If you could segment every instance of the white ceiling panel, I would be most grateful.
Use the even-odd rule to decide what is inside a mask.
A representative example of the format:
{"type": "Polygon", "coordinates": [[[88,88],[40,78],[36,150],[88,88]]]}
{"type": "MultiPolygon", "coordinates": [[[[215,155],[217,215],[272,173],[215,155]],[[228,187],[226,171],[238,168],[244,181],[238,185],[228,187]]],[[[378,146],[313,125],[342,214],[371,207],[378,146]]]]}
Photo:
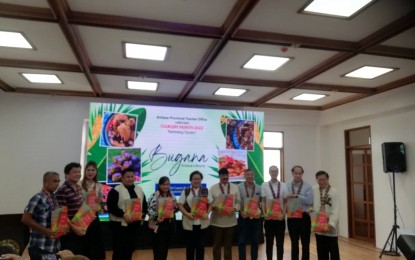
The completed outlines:
{"type": "MultiPolygon", "coordinates": [[[[196,99],[201,99],[218,100],[222,101],[230,100],[233,102],[253,102],[260,96],[266,95],[276,88],[266,87],[247,86],[239,85],[224,84],[202,83],[198,83],[191,93],[190,92],[189,98],[196,99]],[[248,91],[239,97],[234,97],[218,96],[213,94],[221,87],[228,88],[232,88],[245,89],[248,91]]],[[[222,104],[226,106],[226,103],[222,104]]]]}
{"type": "Polygon", "coordinates": [[[7,84],[12,85],[16,87],[34,89],[54,89],[60,91],[62,90],[67,91],[78,91],[91,92],[91,88],[84,74],[80,73],[65,72],[59,71],[50,71],[30,69],[14,68],[4,67],[0,67],[0,78],[7,84]],[[59,79],[64,83],[62,84],[54,84],[32,83],[26,80],[20,73],[28,73],[51,74],[56,74],[59,79]]]}
{"type": "Polygon", "coordinates": [[[302,89],[290,89],[277,97],[272,99],[267,102],[267,104],[275,104],[298,105],[321,106],[347,98],[355,96],[356,94],[336,92],[332,91],[331,92],[325,91],[306,90],[302,89]],[[328,96],[312,102],[310,101],[306,101],[292,100],[292,98],[299,95],[304,93],[311,94],[323,94],[328,96]]]}
{"type": "Polygon", "coordinates": [[[400,59],[381,56],[365,55],[362,54],[352,58],[308,81],[308,83],[335,84],[349,86],[372,87],[376,87],[399,79],[403,77],[407,77],[414,74],[415,70],[415,60],[400,59]],[[365,65],[383,67],[397,68],[398,69],[373,79],[369,79],[347,78],[342,76],[365,65]]]}
{"type": "Polygon", "coordinates": [[[380,29],[400,17],[403,13],[407,13],[414,8],[414,1],[410,0],[401,0],[397,1],[381,0],[377,1],[362,13],[358,14],[350,20],[314,15],[297,13],[309,1],[278,0],[280,1],[270,0],[261,0],[240,27],[244,29],[273,32],[292,35],[297,35],[349,41],[359,41],[369,34],[380,29]]]}
{"type": "Polygon", "coordinates": [[[182,81],[170,80],[156,79],[136,77],[111,76],[107,75],[102,75],[97,75],[98,79],[101,83],[102,90],[106,93],[114,93],[136,95],[155,96],[172,97],[176,97],[182,90],[186,82],[182,81]],[[133,90],[127,89],[126,84],[126,80],[131,81],[158,82],[158,88],[156,92],[139,90],[133,90]]]}
{"type": "Polygon", "coordinates": [[[52,23],[23,20],[0,18],[0,30],[19,32],[23,33],[31,44],[35,47],[35,50],[31,50],[16,48],[10,48],[0,47],[0,57],[5,58],[9,58],[25,60],[33,60],[65,63],[74,64],[78,63],[67,41],[58,24],[52,23]]]}
{"type": "Polygon", "coordinates": [[[194,69],[207,50],[212,41],[209,39],[179,36],[122,30],[118,30],[80,26],[79,31],[82,37],[92,63],[97,66],[104,66],[147,70],[170,71],[185,73],[193,73],[194,69]],[[128,59],[124,58],[123,49],[123,42],[139,43],[151,45],[168,46],[169,48],[165,62],[157,61],[142,60],[134,59],[128,59]]]}
{"type": "Polygon", "coordinates": [[[320,63],[337,53],[331,51],[309,50],[298,48],[273,45],[268,45],[230,41],[222,51],[220,55],[215,61],[207,72],[208,75],[226,75],[235,77],[264,79],[271,80],[291,80],[300,74],[312,68],[316,63],[320,63]],[[275,71],[266,71],[242,69],[242,66],[255,54],[266,55],[293,58],[291,60],[275,71]]]}

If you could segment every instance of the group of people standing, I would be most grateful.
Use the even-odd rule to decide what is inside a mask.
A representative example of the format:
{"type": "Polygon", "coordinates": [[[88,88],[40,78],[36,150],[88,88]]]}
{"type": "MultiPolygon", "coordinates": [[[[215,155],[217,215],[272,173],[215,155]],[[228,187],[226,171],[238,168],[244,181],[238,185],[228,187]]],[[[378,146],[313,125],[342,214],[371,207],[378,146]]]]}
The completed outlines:
{"type": "MultiPolygon", "coordinates": [[[[276,242],[276,255],[278,260],[282,260],[284,253],[284,243],[286,226],[288,231],[291,242],[291,259],[298,260],[300,255],[299,244],[301,240],[301,259],[304,260],[310,259],[309,247],[310,243],[311,227],[311,219],[310,215],[319,213],[323,207],[328,217],[328,228],[327,232],[315,232],[318,258],[320,260],[332,259],[333,260],[340,259],[338,244],[338,232],[339,202],[336,189],[330,186],[328,173],[324,171],[317,172],[315,176],[318,184],[313,187],[302,179],[304,172],[302,166],[296,165],[291,170],[293,179],[285,184],[278,180],[279,170],[275,165],[269,168],[270,181],[262,183],[260,190],[262,213],[266,212],[270,205],[266,205],[271,201],[279,199],[281,211],[285,213],[291,198],[300,198],[301,204],[301,213],[295,217],[286,216],[282,215],[280,219],[273,219],[264,213],[264,224],[267,260],[273,260],[273,255],[274,239],[276,242]]],[[[252,238],[251,243],[251,259],[257,259],[258,241],[258,231],[260,227],[260,223],[258,219],[244,219],[243,216],[239,218],[239,256],[241,260],[245,258],[245,237],[252,238]],[[247,226],[249,222],[255,223],[247,226]]],[[[239,184],[242,199],[245,195],[254,194],[255,190],[260,186],[252,182],[254,173],[248,170],[245,176],[245,184],[239,184]]]]}
{"type": "MultiPolygon", "coordinates": [[[[72,219],[81,207],[87,198],[87,195],[91,192],[96,194],[97,206],[102,197],[102,186],[97,180],[97,165],[93,162],[89,162],[85,167],[84,177],[81,183],[81,164],[72,162],[64,167],[65,179],[64,183],[59,187],[60,181],[60,175],[56,172],[46,172],[43,176],[43,185],[42,190],[31,198],[23,213],[22,222],[28,226],[31,230],[30,238],[28,248],[30,258],[34,260],[51,259],[57,259],[57,253],[61,250],[69,250],[73,253],[85,256],[91,259],[105,259],[105,252],[99,222],[99,218],[95,218],[86,230],[68,221],[68,230],[66,230],[66,234],[58,239],[55,233],[51,231],[52,212],[60,207],[65,206],[67,207],[68,220],[72,219]]],[[[96,215],[99,209],[93,209],[96,215]]]]}
{"type": "MultiPolygon", "coordinates": [[[[309,259],[309,250],[311,223],[310,212],[319,212],[323,207],[327,213],[329,228],[327,232],[316,233],[318,259],[340,259],[337,239],[339,204],[336,189],[330,186],[328,173],[321,171],[316,173],[317,184],[313,187],[302,179],[305,170],[300,166],[293,166],[292,171],[293,180],[286,183],[278,181],[279,168],[273,166],[269,167],[270,181],[259,185],[255,183],[255,172],[249,169],[244,173],[245,181],[236,185],[229,182],[229,172],[224,167],[218,171],[219,182],[208,188],[202,186],[203,174],[196,170],[189,175],[190,187],[184,189],[177,201],[170,189],[170,180],[165,175],[159,179],[157,190],[147,199],[140,185],[135,183],[134,170],[126,168],[122,173],[121,183],[109,191],[107,199],[107,204],[112,234],[113,252],[112,260],[131,260],[136,247],[136,237],[143,229],[143,221],[134,221],[127,212],[125,200],[139,199],[142,216],[148,215],[148,228],[152,229],[153,237],[153,254],[155,260],[163,260],[167,259],[171,236],[175,231],[176,226],[174,214],[171,218],[160,217],[158,210],[158,201],[162,198],[171,198],[174,212],[181,211],[183,215],[182,223],[186,240],[186,260],[204,260],[204,246],[207,235],[207,228],[211,225],[213,245],[213,260],[219,260],[222,256],[221,248],[224,247],[224,259],[228,260],[232,259],[232,246],[235,230],[238,234],[238,248],[240,260],[246,259],[246,243],[251,245],[250,255],[253,260],[258,258],[258,248],[260,233],[260,216],[264,215],[264,223],[267,260],[272,259],[275,238],[277,259],[283,259],[285,231],[287,225],[291,243],[291,259],[299,259],[299,240],[302,246],[302,259],[309,259]],[[301,215],[294,218],[283,216],[275,220],[264,213],[271,208],[270,201],[279,201],[279,207],[284,215],[287,203],[292,198],[301,198],[302,208],[301,215]],[[190,208],[195,198],[204,198],[206,214],[198,218],[190,208]],[[248,215],[244,209],[244,202],[254,199],[259,213],[255,215],[248,215]],[[225,197],[225,204],[216,203],[225,197]],[[223,210],[224,204],[228,208],[225,214],[223,210]]],[[[92,259],[106,259],[98,216],[84,231],[69,220],[67,233],[58,240],[50,229],[51,223],[51,212],[62,205],[68,207],[68,220],[72,218],[85,202],[89,193],[96,192],[96,198],[100,201],[102,197],[102,186],[97,180],[97,165],[90,161],[85,168],[84,176],[81,182],[81,164],[71,163],[65,167],[65,181],[59,188],[60,178],[57,172],[46,172],[43,177],[43,189],[31,198],[23,213],[22,222],[32,229],[29,244],[29,254],[32,260],[45,259],[45,255],[54,255],[61,249],[71,250],[75,254],[80,254],[92,259]]]]}

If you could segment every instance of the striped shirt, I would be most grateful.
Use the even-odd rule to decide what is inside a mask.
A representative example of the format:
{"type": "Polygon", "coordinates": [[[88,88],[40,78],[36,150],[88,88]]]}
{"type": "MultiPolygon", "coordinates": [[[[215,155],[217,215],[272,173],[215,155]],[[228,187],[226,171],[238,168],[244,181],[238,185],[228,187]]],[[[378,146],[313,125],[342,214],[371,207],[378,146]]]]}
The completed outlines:
{"type": "Polygon", "coordinates": [[[67,206],[68,208],[68,219],[69,217],[70,221],[77,212],[82,205],[84,199],[83,196],[83,192],[81,187],[77,184],[75,186],[71,186],[66,180],[61,187],[60,187],[56,193],[57,200],[60,206],[67,206]]]}
{"type": "MultiPolygon", "coordinates": [[[[41,226],[47,228],[51,228],[51,214],[53,210],[57,207],[57,202],[55,197],[52,193],[49,197],[42,191],[32,197],[29,202],[24,211],[30,213],[34,221],[41,226]]],[[[53,241],[43,234],[35,230],[31,230],[29,245],[29,247],[37,247],[41,249],[50,253],[55,253],[59,251],[60,247],[59,239],[53,241]]]]}

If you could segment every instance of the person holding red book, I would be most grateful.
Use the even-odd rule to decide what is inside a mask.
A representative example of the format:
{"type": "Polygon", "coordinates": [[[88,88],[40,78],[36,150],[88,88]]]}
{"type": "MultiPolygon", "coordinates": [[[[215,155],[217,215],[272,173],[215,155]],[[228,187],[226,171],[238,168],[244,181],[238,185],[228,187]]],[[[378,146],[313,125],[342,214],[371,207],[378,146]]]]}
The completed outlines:
{"type": "Polygon", "coordinates": [[[318,171],[316,174],[317,185],[313,187],[314,198],[313,211],[318,214],[322,210],[324,210],[328,218],[328,232],[315,232],[318,259],[320,260],[327,259],[336,260],[340,259],[338,243],[338,225],[340,208],[338,194],[336,188],[331,186],[329,182],[329,174],[324,171],[318,171]]]}
{"type": "Polygon", "coordinates": [[[98,213],[100,209],[100,203],[102,199],[102,184],[98,182],[97,177],[97,164],[93,161],[89,161],[85,166],[84,174],[83,178],[81,182],[81,186],[84,194],[84,200],[87,204],[96,214],[94,221],[89,225],[83,240],[82,255],[83,255],[89,258],[98,260],[105,259],[105,253],[104,244],[102,239],[102,235],[98,213]]]}
{"type": "Polygon", "coordinates": [[[22,222],[30,228],[29,253],[32,260],[41,260],[43,255],[56,254],[60,249],[60,243],[59,239],[56,239],[55,234],[51,230],[51,219],[52,211],[58,208],[59,206],[54,193],[59,186],[60,179],[58,173],[54,172],[46,172],[43,176],[43,186],[42,190],[31,198],[22,215],[22,222]]]}
{"type": "Polygon", "coordinates": [[[255,174],[253,170],[247,169],[244,174],[245,182],[238,183],[238,187],[241,198],[242,205],[238,220],[238,231],[239,237],[238,242],[239,260],[246,260],[246,245],[249,241],[251,245],[251,260],[257,260],[258,256],[259,233],[260,223],[260,217],[261,213],[259,204],[261,196],[261,186],[260,186],[254,182],[255,174]]]}
{"type": "Polygon", "coordinates": [[[241,200],[239,190],[235,184],[229,183],[229,173],[226,168],[222,168],[218,171],[219,179],[219,183],[212,185],[209,191],[212,194],[213,202],[211,218],[211,222],[213,238],[213,260],[221,260],[221,247],[224,246],[224,260],[232,260],[232,252],[231,248],[235,230],[235,226],[237,225],[236,212],[240,210],[240,202],[241,200]]]}
{"type": "Polygon", "coordinates": [[[264,215],[264,224],[266,243],[266,252],[267,260],[273,260],[273,252],[274,238],[276,241],[276,250],[277,260],[282,260],[284,253],[284,243],[286,224],[284,212],[284,199],[288,192],[286,186],[286,184],[278,180],[279,171],[278,167],[273,165],[269,169],[270,181],[262,183],[261,189],[262,203],[262,207],[264,215]],[[267,212],[267,209],[271,209],[271,212],[267,212]]]}
{"type": "Polygon", "coordinates": [[[170,191],[170,179],[166,176],[164,176],[159,179],[158,188],[150,197],[148,201],[148,205],[149,227],[154,230],[153,243],[153,252],[154,260],[166,260],[168,255],[168,251],[170,244],[172,234],[175,233],[175,214],[178,210],[177,201],[170,191]],[[160,204],[163,203],[163,206],[160,204]]]}
{"type": "Polygon", "coordinates": [[[82,236],[85,236],[86,230],[75,225],[71,221],[75,215],[81,207],[84,201],[82,189],[78,183],[81,177],[81,165],[76,162],[71,162],[65,166],[64,170],[65,178],[65,182],[61,185],[56,193],[56,197],[59,204],[59,206],[66,206],[68,209],[68,224],[71,230],[66,235],[61,237],[62,249],[66,249],[71,251],[75,254],[81,254],[82,248],[82,236]]]}
{"type": "Polygon", "coordinates": [[[301,240],[301,249],[302,247],[301,259],[306,260],[310,259],[310,254],[309,250],[311,229],[311,219],[308,212],[312,206],[313,202],[313,191],[311,185],[304,181],[303,178],[304,171],[301,165],[297,165],[291,168],[293,179],[291,182],[287,182],[287,187],[289,194],[286,196],[287,202],[286,201],[287,208],[290,208],[290,202],[292,201],[296,202],[300,201],[301,212],[298,216],[290,217],[287,211],[287,223],[291,244],[291,260],[299,260],[299,240],[301,240]]]}
{"type": "Polygon", "coordinates": [[[144,216],[147,211],[147,203],[145,195],[141,187],[137,184],[135,184],[135,174],[133,168],[127,168],[121,172],[121,183],[112,189],[110,191],[107,198],[107,203],[108,211],[110,214],[110,225],[112,233],[112,243],[113,251],[112,260],[123,260],[132,259],[132,255],[135,250],[136,240],[138,236],[138,232],[142,231],[141,226],[141,222],[132,220],[130,216],[126,212],[126,201],[133,199],[140,199],[142,212],[144,216]]]}
{"type": "Polygon", "coordinates": [[[194,171],[190,175],[191,186],[183,190],[179,199],[179,208],[183,215],[182,223],[186,236],[186,260],[204,260],[204,242],[207,235],[207,229],[209,225],[209,221],[208,214],[210,213],[213,200],[212,197],[207,188],[201,186],[201,184],[203,177],[202,173],[198,171],[194,171]],[[198,209],[204,208],[204,214],[198,213],[198,209]],[[196,200],[199,200],[198,205],[194,205],[196,200]],[[206,203],[201,208],[200,203],[206,203]]]}

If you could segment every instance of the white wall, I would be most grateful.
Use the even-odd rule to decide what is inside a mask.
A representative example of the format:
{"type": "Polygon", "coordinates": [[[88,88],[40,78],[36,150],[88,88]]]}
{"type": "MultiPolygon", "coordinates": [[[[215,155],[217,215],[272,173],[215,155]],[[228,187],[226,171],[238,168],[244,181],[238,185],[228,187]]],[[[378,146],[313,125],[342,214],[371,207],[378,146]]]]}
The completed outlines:
{"type": "Polygon", "coordinates": [[[401,227],[397,234],[404,233],[415,234],[415,205],[412,200],[414,194],[413,189],[415,182],[415,169],[412,163],[415,158],[415,83],[402,88],[383,93],[379,95],[326,111],[321,113],[321,124],[327,133],[327,145],[323,146],[328,152],[327,159],[322,160],[322,164],[331,174],[331,183],[338,188],[342,198],[342,211],[340,215],[340,233],[346,236],[348,235],[348,228],[346,178],[344,135],[345,130],[363,126],[370,126],[371,130],[373,175],[374,184],[376,247],[383,248],[393,224],[393,201],[388,174],[383,173],[383,163],[381,146],[382,142],[405,142],[407,167],[407,172],[403,174],[396,174],[396,199],[399,212],[397,224],[401,227]]]}

